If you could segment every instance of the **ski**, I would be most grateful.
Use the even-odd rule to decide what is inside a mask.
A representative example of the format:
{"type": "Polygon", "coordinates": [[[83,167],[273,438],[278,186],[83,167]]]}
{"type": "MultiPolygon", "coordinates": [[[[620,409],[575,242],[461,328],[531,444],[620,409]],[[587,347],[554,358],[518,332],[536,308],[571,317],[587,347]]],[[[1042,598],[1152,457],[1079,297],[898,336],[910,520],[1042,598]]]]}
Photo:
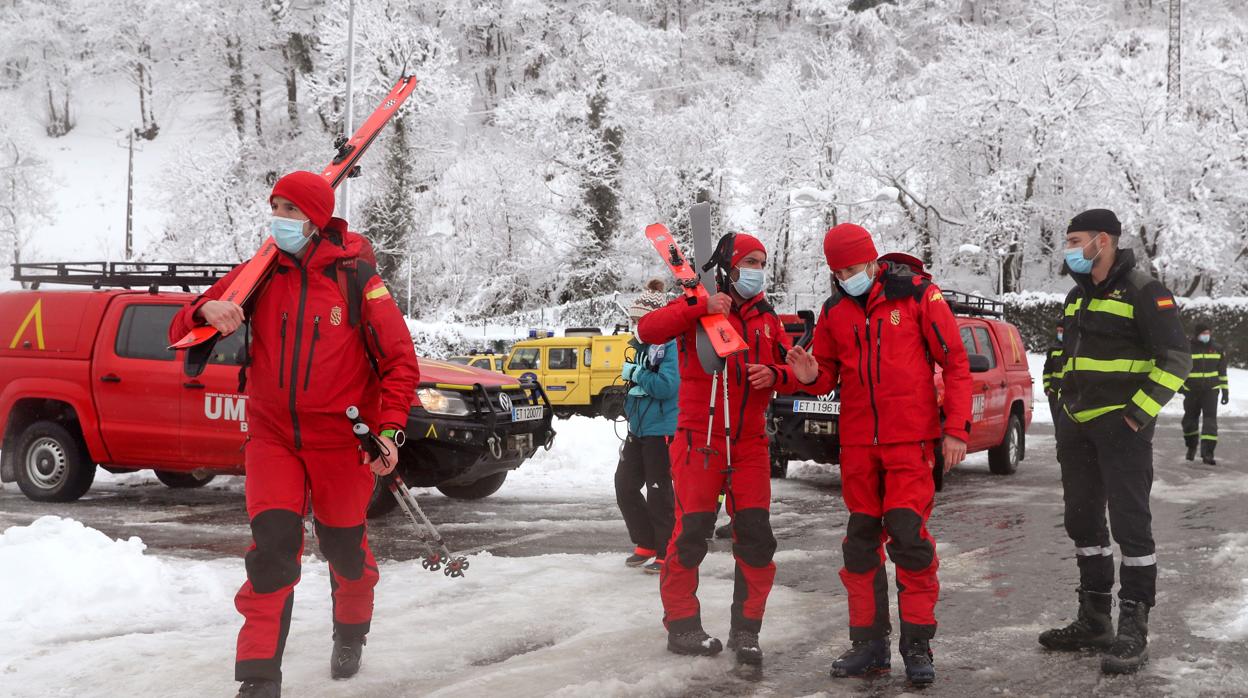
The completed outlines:
{"type": "MultiPolygon", "coordinates": [[[[711,228],[710,203],[702,202],[692,205],[689,212],[691,233],[694,241],[694,259],[703,265],[712,258],[714,251],[711,228]]],[[[707,333],[699,332],[696,338],[695,347],[699,362],[705,372],[710,373],[722,370],[724,362],[713,342],[707,333]]],[[[695,268],[704,289],[718,289],[716,274],[712,269],[704,268],[700,270],[695,268]]]]}
{"type": "MultiPolygon", "coordinates": [[[[656,223],[646,227],[646,235],[676,278],[686,296],[698,298],[710,298],[689,260],[683,255],[665,225],[656,223]]],[[[698,337],[706,336],[706,343],[713,348],[715,366],[709,368],[704,360],[702,367],[712,374],[722,368],[724,358],[747,349],[747,345],[724,314],[708,314],[700,318],[698,337]]],[[[703,359],[699,351],[699,360],[703,359]]]]}
{"type": "MultiPolygon", "coordinates": [[[[377,108],[349,139],[340,137],[335,144],[335,156],[321,174],[335,188],[346,178],[359,174],[358,161],[384,127],[414,90],[419,81],[413,76],[404,76],[399,79],[377,108]]],[[[227,288],[221,299],[244,307],[265,283],[276,267],[278,248],[270,236],[227,288]]],[[[195,327],[168,348],[173,350],[205,347],[195,351],[206,356],[219,334],[211,325],[195,327]]]]}

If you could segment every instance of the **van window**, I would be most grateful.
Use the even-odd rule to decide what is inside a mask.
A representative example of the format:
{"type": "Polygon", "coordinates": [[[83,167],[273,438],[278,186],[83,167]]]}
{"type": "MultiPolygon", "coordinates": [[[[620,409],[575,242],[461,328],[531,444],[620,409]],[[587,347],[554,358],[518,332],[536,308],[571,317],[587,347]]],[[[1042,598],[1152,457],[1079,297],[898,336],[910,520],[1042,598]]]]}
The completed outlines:
{"type": "Polygon", "coordinates": [[[483,359],[479,359],[472,361],[471,366],[477,368],[486,370],[490,370],[490,360],[487,358],[483,359]]]}
{"type": "Polygon", "coordinates": [[[577,367],[577,353],[575,349],[571,348],[550,348],[548,354],[548,370],[575,370],[577,367]]]}
{"type": "Polygon", "coordinates": [[[976,349],[974,339],[972,333],[971,328],[967,326],[962,326],[960,329],[960,337],[965,349],[968,354],[978,353],[976,349]]]}
{"type": "Polygon", "coordinates": [[[540,359],[540,350],[537,348],[521,348],[515,350],[510,359],[508,366],[508,370],[535,370],[539,369],[540,359]]]}
{"type": "Polygon", "coordinates": [[[979,352],[987,357],[989,361],[989,368],[996,368],[998,364],[992,340],[986,327],[978,326],[973,328],[976,339],[979,345],[979,352]]]}
{"type": "Polygon", "coordinates": [[[588,367],[592,367],[592,360],[591,362],[592,355],[591,348],[585,348],[583,351],[583,365],[588,367]]]}
{"type": "Polygon", "coordinates": [[[208,358],[208,365],[241,366],[245,355],[241,352],[247,335],[246,327],[241,327],[227,337],[221,338],[214,347],[208,358]]]}
{"type": "Polygon", "coordinates": [[[501,357],[499,358],[495,358],[495,371],[500,372],[504,371],[504,361],[501,357]]]}
{"type": "Polygon", "coordinates": [[[171,361],[176,358],[176,351],[168,349],[168,331],[172,319],[182,307],[175,305],[130,305],[124,312],[115,342],[115,353],[121,357],[150,360],[171,361]]]}

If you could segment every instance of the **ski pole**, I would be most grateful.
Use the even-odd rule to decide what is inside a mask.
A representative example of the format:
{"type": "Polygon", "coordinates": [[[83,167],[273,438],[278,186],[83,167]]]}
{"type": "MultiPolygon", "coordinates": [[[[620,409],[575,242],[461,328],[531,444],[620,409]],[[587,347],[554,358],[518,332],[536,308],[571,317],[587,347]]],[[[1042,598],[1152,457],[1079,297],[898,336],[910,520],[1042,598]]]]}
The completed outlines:
{"type": "Polygon", "coordinates": [[[737,507],[732,487],[732,480],[733,472],[731,452],[731,437],[728,378],[727,368],[725,364],[723,383],[723,411],[725,435],[725,488],[732,504],[731,520],[735,521],[737,507]]]}
{"type": "Polygon", "coordinates": [[[715,412],[719,373],[716,372],[712,374],[712,383],[709,404],[707,433],[705,446],[699,450],[704,454],[704,470],[709,468],[709,463],[711,455],[714,451],[712,445],[712,435],[715,412]]]}
{"type": "MultiPolygon", "coordinates": [[[[421,508],[397,471],[392,473],[387,482],[387,487],[405,513],[415,529],[417,537],[426,553],[421,565],[427,570],[436,571],[445,566],[445,574],[450,577],[462,577],[469,566],[468,560],[463,556],[453,557],[436,529],[421,508]]],[[[364,452],[371,461],[388,452],[387,448],[361,419],[357,407],[351,405],[346,411],[347,417],[351,420],[353,432],[359,441],[364,452]]]]}

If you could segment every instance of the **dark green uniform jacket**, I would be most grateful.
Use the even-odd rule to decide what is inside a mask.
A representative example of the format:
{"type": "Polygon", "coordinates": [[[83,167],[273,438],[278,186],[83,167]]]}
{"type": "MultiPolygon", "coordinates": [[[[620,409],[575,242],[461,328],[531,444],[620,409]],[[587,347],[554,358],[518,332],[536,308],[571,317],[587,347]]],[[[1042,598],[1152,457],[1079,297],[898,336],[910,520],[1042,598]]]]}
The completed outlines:
{"type": "Polygon", "coordinates": [[[1160,282],[1135,266],[1134,252],[1122,248],[1105,281],[1095,286],[1090,274],[1071,273],[1077,285],[1068,295],[1065,303],[1064,364],[1060,388],[1063,407],[1076,422],[1086,422],[1117,410],[1141,425],[1149,424],[1183,384],[1191,368],[1191,355],[1174,297],[1160,282]]]}

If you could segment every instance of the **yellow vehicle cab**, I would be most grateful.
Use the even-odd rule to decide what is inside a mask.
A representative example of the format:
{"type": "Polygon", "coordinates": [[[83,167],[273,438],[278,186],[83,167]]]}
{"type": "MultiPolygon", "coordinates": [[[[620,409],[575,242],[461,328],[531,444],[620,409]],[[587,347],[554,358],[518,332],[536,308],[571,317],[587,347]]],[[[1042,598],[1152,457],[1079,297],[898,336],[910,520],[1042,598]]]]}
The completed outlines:
{"type": "Polygon", "coordinates": [[[562,337],[550,337],[521,340],[513,346],[502,371],[524,382],[537,382],[543,387],[557,416],[566,417],[576,414],[591,416],[602,415],[614,420],[622,415],[626,389],[620,376],[623,363],[633,350],[629,345],[634,336],[626,331],[604,336],[598,328],[569,328],[562,337]]]}
{"type": "Polygon", "coordinates": [[[449,362],[495,372],[502,372],[507,358],[505,354],[497,353],[473,351],[470,354],[448,357],[449,362]]]}

